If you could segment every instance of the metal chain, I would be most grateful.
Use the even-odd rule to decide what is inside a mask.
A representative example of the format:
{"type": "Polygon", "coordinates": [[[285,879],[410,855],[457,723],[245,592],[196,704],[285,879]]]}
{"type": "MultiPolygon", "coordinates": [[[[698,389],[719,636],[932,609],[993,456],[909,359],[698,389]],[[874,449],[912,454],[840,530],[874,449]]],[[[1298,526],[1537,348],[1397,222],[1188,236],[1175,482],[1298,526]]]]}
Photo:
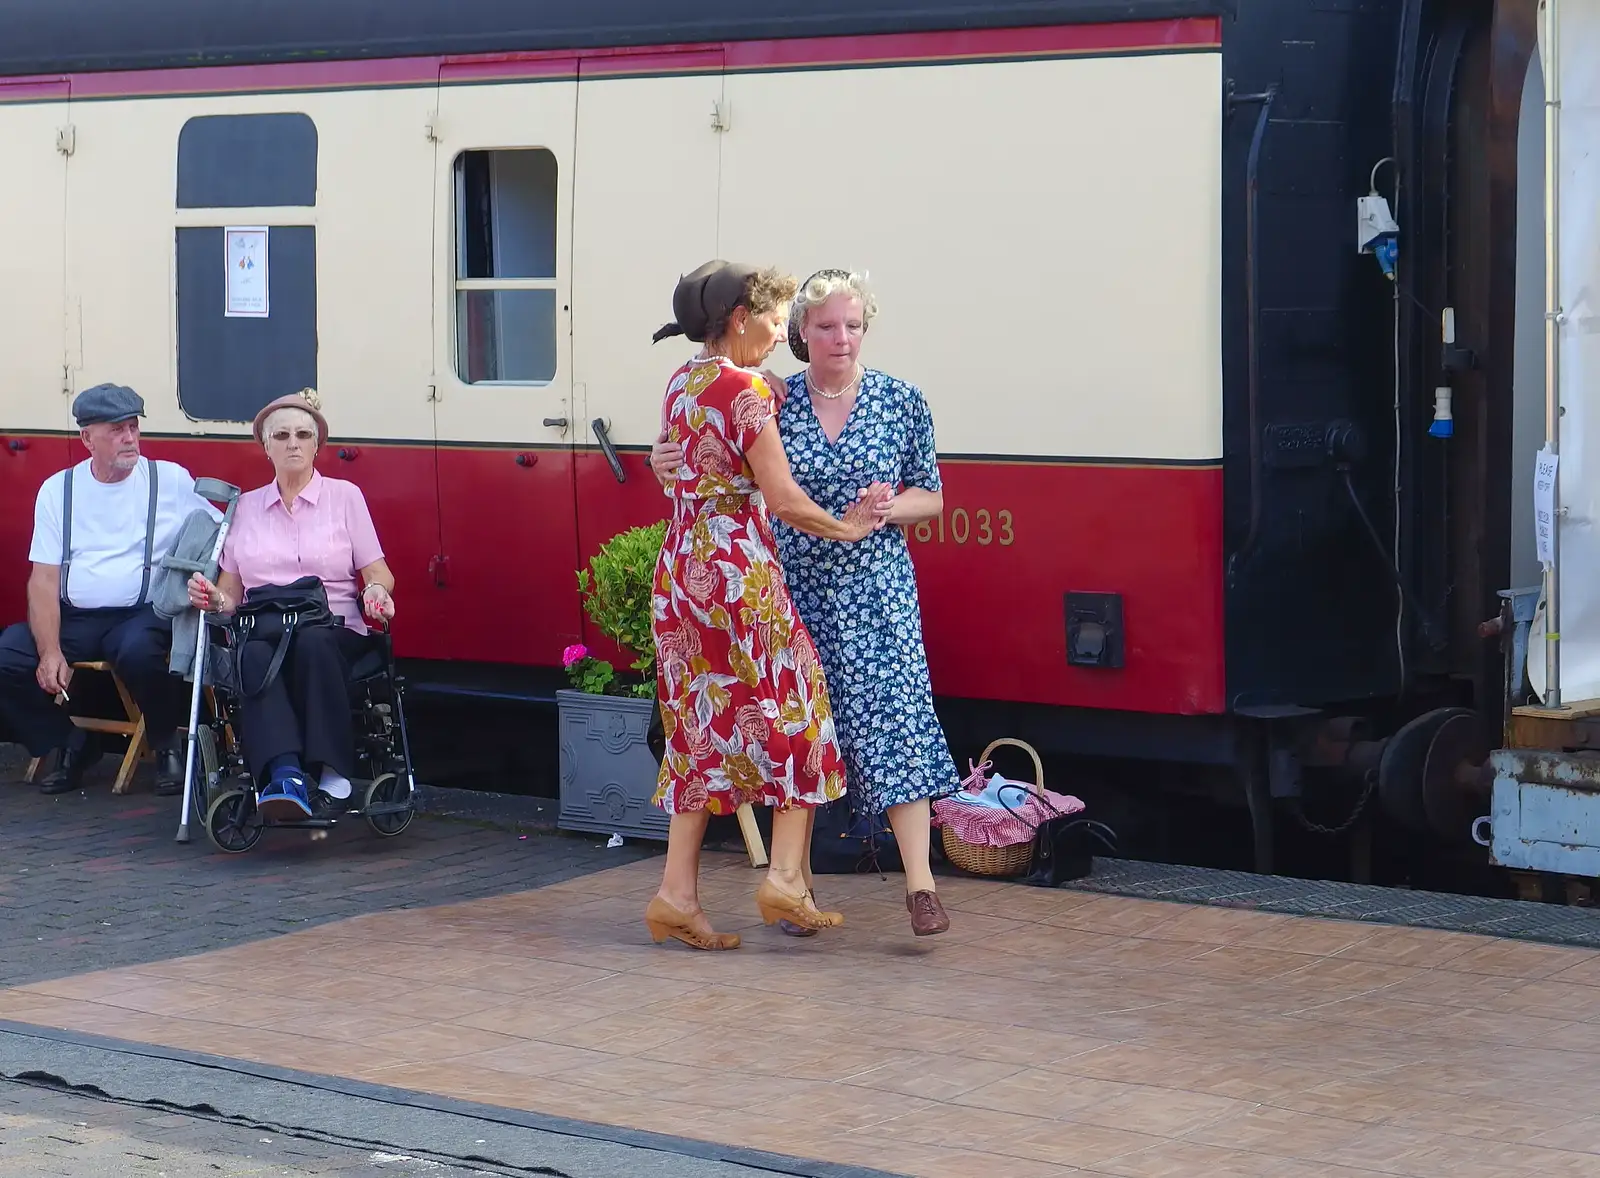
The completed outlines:
{"type": "Polygon", "coordinates": [[[1296,821],[1306,830],[1331,837],[1339,835],[1350,829],[1364,813],[1377,786],[1378,775],[1376,770],[1369,770],[1365,776],[1365,788],[1349,816],[1340,824],[1332,827],[1320,824],[1307,817],[1297,800],[1289,809],[1296,821]]]}

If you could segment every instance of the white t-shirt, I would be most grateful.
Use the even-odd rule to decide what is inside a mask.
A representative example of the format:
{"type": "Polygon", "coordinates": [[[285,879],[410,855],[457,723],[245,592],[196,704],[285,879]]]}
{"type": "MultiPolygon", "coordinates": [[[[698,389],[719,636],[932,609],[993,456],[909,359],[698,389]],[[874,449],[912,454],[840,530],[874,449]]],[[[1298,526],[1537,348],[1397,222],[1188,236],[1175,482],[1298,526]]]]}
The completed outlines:
{"type": "MultiPolygon", "coordinates": [[[[141,457],[135,470],[119,483],[101,483],[94,478],[89,459],[74,467],[71,544],[68,601],[78,608],[112,608],[138,605],[144,573],[144,553],[149,504],[149,459],[141,457]]],[[[174,463],[158,460],[158,498],[152,559],[156,566],[171,549],[183,521],[196,509],[204,509],[220,520],[220,512],[194,493],[194,479],[186,469],[174,463]]],[[[65,471],[49,476],[37,494],[30,562],[54,566],[61,564],[63,495],[65,471]]]]}

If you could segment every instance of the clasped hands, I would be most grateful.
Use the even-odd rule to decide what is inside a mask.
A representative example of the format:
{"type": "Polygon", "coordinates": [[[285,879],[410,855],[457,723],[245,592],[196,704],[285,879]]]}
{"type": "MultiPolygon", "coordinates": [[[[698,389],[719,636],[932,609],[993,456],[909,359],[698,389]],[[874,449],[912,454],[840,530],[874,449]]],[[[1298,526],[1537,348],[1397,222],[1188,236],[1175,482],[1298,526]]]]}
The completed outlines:
{"type": "MultiPolygon", "coordinates": [[[[237,607],[238,602],[231,602],[220,589],[201,574],[194,573],[187,584],[189,604],[202,612],[228,612],[237,607]]],[[[381,584],[371,583],[366,586],[361,596],[362,613],[370,620],[388,622],[395,617],[395,604],[389,591],[381,584]]]]}
{"type": "MultiPolygon", "coordinates": [[[[887,525],[904,526],[902,497],[888,484],[876,483],[858,491],[858,501],[843,516],[844,522],[856,525],[865,522],[871,525],[859,530],[863,536],[887,525]]],[[[650,466],[659,483],[665,486],[683,464],[684,452],[681,446],[668,440],[664,429],[651,450],[650,466]]],[[[769,370],[762,372],[778,406],[782,406],[788,392],[786,382],[769,370]]]]}
{"type": "MultiPolygon", "coordinates": [[[[899,514],[903,509],[902,496],[886,483],[875,483],[858,491],[858,501],[842,517],[845,522],[855,523],[870,514],[872,526],[865,530],[870,532],[887,525],[901,526],[903,522],[899,514]]],[[[667,440],[664,433],[656,441],[651,451],[650,462],[652,472],[664,487],[683,464],[684,452],[680,445],[667,440]]]]}

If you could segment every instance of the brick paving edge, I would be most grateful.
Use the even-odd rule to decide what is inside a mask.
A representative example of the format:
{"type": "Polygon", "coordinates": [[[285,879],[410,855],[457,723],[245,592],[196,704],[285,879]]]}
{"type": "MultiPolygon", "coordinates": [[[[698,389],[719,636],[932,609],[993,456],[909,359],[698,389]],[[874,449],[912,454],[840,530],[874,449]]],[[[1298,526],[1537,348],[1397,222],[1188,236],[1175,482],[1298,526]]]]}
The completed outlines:
{"type": "MultiPolygon", "coordinates": [[[[559,803],[558,799],[434,786],[419,782],[417,786],[419,815],[516,832],[532,832],[584,839],[604,838],[591,832],[562,830],[558,825],[559,803]]],[[[716,820],[704,843],[704,849],[710,851],[743,851],[743,844],[731,819],[716,820]],[[721,822],[727,829],[718,831],[716,822],[721,822]]],[[[626,836],[626,844],[656,854],[665,853],[666,841],[626,836]]]]}
{"type": "MultiPolygon", "coordinates": [[[[903,1178],[890,1172],[813,1160],[461,1100],[333,1076],[320,1075],[264,1064],[0,1019],[0,1079],[46,1084],[82,1094],[100,1094],[115,1101],[179,1112],[197,1113],[280,1132],[300,1131],[340,1141],[359,1107],[379,1105],[412,1113],[433,1114],[555,1138],[743,1168],[746,1173],[782,1175],[792,1178],[903,1178]],[[216,1083],[219,1073],[229,1078],[240,1091],[260,1094],[273,1090],[298,1089],[284,1104],[296,1110],[296,1120],[322,1123],[268,1124],[249,1110],[262,1104],[255,1098],[244,1108],[218,1107],[227,1103],[226,1085],[216,1083]],[[126,1062],[133,1058],[167,1078],[153,1082],[156,1092],[180,1094],[198,1070],[209,1072],[205,1101],[191,1102],[131,1094],[126,1062]],[[99,1066],[68,1066],[64,1047],[107,1057],[99,1066]],[[30,1041],[39,1044],[35,1061],[20,1067],[6,1060],[20,1051],[26,1056],[30,1041]]],[[[462,1159],[506,1166],[523,1164],[483,1157],[462,1159]]],[[[430,1152],[429,1146],[405,1142],[380,1143],[430,1152]]]]}
{"type": "Polygon", "coordinates": [[[1418,891],[1386,886],[1263,875],[1239,871],[1106,858],[1096,860],[1090,876],[1062,884],[1062,889],[1178,903],[1244,909],[1281,914],[1447,931],[1600,950],[1600,909],[1449,893],[1418,891]]]}
{"type": "Polygon", "coordinates": [[[558,833],[557,820],[559,805],[555,799],[433,786],[418,782],[418,812],[433,817],[476,823],[506,830],[558,833]]]}

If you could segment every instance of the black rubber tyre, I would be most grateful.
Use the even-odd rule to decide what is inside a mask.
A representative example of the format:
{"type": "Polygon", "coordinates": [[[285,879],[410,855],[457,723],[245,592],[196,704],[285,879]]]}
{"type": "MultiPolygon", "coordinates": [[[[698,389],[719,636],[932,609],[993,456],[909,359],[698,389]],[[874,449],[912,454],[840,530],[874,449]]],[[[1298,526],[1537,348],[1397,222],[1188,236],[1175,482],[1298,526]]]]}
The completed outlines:
{"type": "MultiPolygon", "coordinates": [[[[364,812],[375,806],[398,804],[406,798],[407,788],[405,782],[395,773],[384,773],[372,781],[365,793],[362,806],[364,812]]],[[[414,820],[416,812],[414,802],[401,813],[388,813],[376,816],[368,815],[365,820],[374,833],[384,838],[393,838],[403,833],[414,820]]]]}
{"type": "Polygon", "coordinates": [[[198,729],[196,736],[197,751],[191,800],[191,821],[200,825],[206,825],[214,791],[221,782],[220,757],[214,732],[209,726],[202,725],[198,729]]]}
{"type": "Polygon", "coordinates": [[[219,850],[232,854],[240,854],[250,851],[260,839],[264,830],[264,823],[256,808],[254,798],[243,790],[233,789],[220,795],[210,804],[205,821],[208,837],[219,850]]]}

